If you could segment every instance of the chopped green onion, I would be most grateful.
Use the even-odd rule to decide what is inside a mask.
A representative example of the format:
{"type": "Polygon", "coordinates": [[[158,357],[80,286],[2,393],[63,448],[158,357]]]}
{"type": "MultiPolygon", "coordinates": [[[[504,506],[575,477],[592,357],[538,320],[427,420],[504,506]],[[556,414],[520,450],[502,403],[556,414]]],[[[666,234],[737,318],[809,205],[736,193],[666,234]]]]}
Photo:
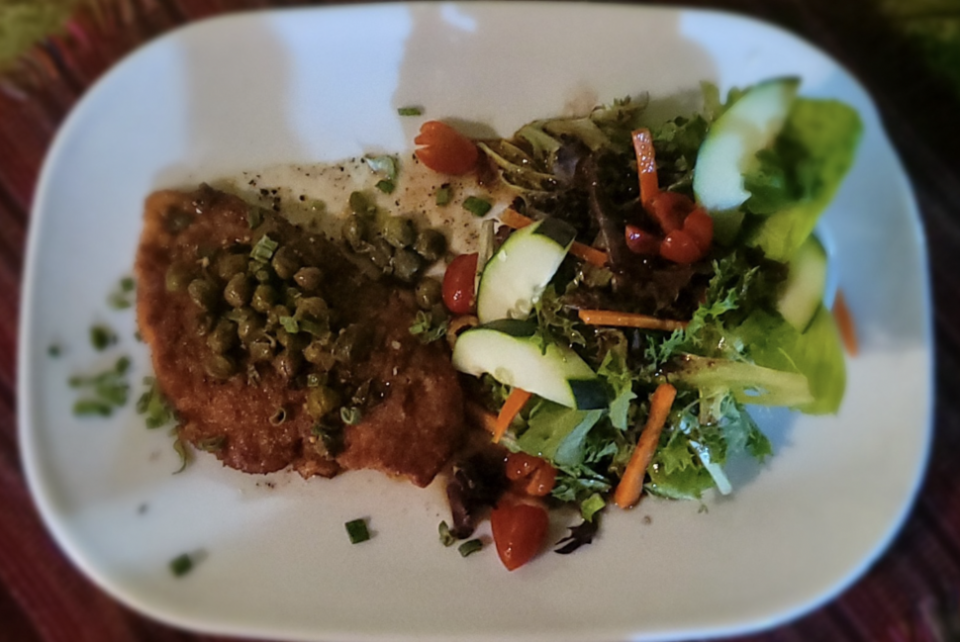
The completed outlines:
{"type": "Polygon", "coordinates": [[[278,426],[283,424],[286,420],[287,416],[287,412],[285,408],[281,406],[274,413],[269,419],[270,425],[278,426]]]}
{"type": "Polygon", "coordinates": [[[387,179],[383,179],[376,183],[376,188],[382,192],[386,194],[391,194],[395,189],[395,185],[393,181],[387,179]]]}
{"type": "Polygon", "coordinates": [[[263,221],[263,214],[259,207],[251,207],[247,212],[247,221],[249,229],[255,229],[261,225],[263,221]]]}
{"type": "Polygon", "coordinates": [[[362,416],[361,412],[358,408],[345,406],[340,409],[341,418],[344,423],[348,425],[357,425],[360,421],[362,416]]]}
{"type": "Polygon", "coordinates": [[[457,539],[453,534],[445,521],[441,521],[438,528],[440,541],[443,546],[449,547],[456,543],[457,539]]]}
{"type": "Polygon", "coordinates": [[[181,577],[190,572],[205,555],[204,551],[198,551],[194,553],[184,553],[178,556],[169,562],[169,567],[172,574],[176,577],[181,577]]]}
{"type": "Polygon", "coordinates": [[[396,180],[399,173],[399,162],[397,157],[388,155],[373,157],[365,157],[364,160],[374,172],[385,175],[389,180],[396,180]]]}
{"type": "Polygon", "coordinates": [[[280,316],[279,321],[285,331],[291,334],[297,334],[300,330],[300,324],[298,320],[292,316],[280,316]]]}
{"type": "Polygon", "coordinates": [[[269,262],[279,245],[276,241],[272,240],[268,235],[263,235],[258,241],[252,250],[250,256],[255,260],[264,263],[269,262]]]}
{"type": "Polygon", "coordinates": [[[222,450],[226,443],[226,436],[221,435],[202,439],[197,442],[197,447],[206,452],[218,452],[222,450]]]}
{"type": "Polygon", "coordinates": [[[464,200],[463,205],[464,209],[479,217],[486,215],[492,207],[491,203],[481,198],[473,196],[469,196],[464,200]]]}
{"type": "Polygon", "coordinates": [[[306,378],[307,387],[311,388],[315,388],[321,386],[322,382],[319,376],[315,373],[309,373],[306,378]]]}
{"type": "Polygon", "coordinates": [[[356,519],[345,523],[345,527],[347,531],[351,544],[361,543],[370,539],[370,534],[365,520],[361,518],[362,519],[356,519]]]}
{"type": "Polygon", "coordinates": [[[136,406],[137,413],[145,416],[146,429],[155,429],[163,426],[174,420],[174,413],[164,397],[157,387],[155,379],[151,377],[144,377],[144,384],[149,387],[141,394],[136,406]]]}
{"type": "Polygon", "coordinates": [[[51,344],[47,350],[48,356],[55,358],[61,356],[61,347],[57,344],[51,344]]]}
{"type": "Polygon", "coordinates": [[[328,331],[323,324],[317,322],[309,319],[301,319],[297,322],[299,326],[298,330],[310,334],[315,337],[319,337],[327,333],[328,331]]]}
{"type": "Polygon", "coordinates": [[[415,106],[408,106],[404,107],[400,107],[397,111],[399,116],[420,116],[423,112],[421,107],[415,106]]]}
{"type": "Polygon", "coordinates": [[[123,277],[118,284],[117,288],[108,296],[108,304],[111,308],[119,310],[128,308],[132,306],[133,302],[130,297],[135,287],[135,283],[133,277],[123,277]]]}
{"type": "Polygon", "coordinates": [[[435,194],[436,205],[443,206],[448,205],[452,198],[452,190],[449,184],[445,184],[438,188],[435,194]]]}
{"type": "Polygon", "coordinates": [[[110,402],[97,399],[78,399],[74,404],[73,409],[74,416],[98,416],[107,417],[112,414],[113,406],[110,402]]]}
{"type": "Polygon", "coordinates": [[[458,550],[462,557],[466,557],[481,550],[483,547],[483,542],[479,539],[473,539],[465,542],[458,547],[458,550]]]}
{"type": "Polygon", "coordinates": [[[125,277],[121,279],[120,284],[121,291],[126,292],[133,292],[135,285],[135,280],[131,277],[125,277]]]}
{"type": "Polygon", "coordinates": [[[105,349],[117,341],[117,335],[112,329],[107,326],[101,324],[90,327],[90,337],[91,343],[96,350],[101,351],[105,349]]]}
{"type": "MultiPolygon", "coordinates": [[[[180,437],[178,433],[173,445],[174,451],[178,454],[181,463],[181,467],[172,474],[178,474],[184,471],[191,459],[190,452],[187,448],[186,444],[180,437]]],[[[175,428],[173,432],[177,432],[175,428]]]]}

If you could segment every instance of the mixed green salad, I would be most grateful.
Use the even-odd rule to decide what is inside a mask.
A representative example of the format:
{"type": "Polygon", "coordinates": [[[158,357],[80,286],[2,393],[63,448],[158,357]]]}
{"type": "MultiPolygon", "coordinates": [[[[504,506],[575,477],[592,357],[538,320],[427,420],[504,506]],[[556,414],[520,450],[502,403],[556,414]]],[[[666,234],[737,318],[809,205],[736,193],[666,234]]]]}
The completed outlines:
{"type": "MultiPolygon", "coordinates": [[[[740,452],[761,460],[772,454],[771,443],[751,418],[746,406],[780,406],[812,414],[836,413],[845,389],[845,355],[836,321],[824,303],[828,256],[813,230],[854,160],[862,126],[856,111],[838,101],[802,97],[796,78],[776,78],[730,94],[722,102],[717,88],[705,83],[703,110],[658,124],[646,124],[643,100],[622,100],[581,117],[538,120],[525,125],[510,138],[477,142],[480,154],[518,194],[499,220],[510,235],[488,229],[477,260],[476,300],[470,282],[458,305],[447,298],[458,275],[452,263],[444,283],[445,299],[453,314],[477,315],[455,339],[454,367],[476,378],[467,394],[481,407],[496,441],[510,451],[545,461],[554,472],[548,498],[578,504],[586,524],[608,503],[631,506],[643,492],[674,499],[697,499],[710,488],[726,494],[733,490],[723,466],[740,452]]],[[[513,478],[530,479],[529,464],[513,478]]]]}

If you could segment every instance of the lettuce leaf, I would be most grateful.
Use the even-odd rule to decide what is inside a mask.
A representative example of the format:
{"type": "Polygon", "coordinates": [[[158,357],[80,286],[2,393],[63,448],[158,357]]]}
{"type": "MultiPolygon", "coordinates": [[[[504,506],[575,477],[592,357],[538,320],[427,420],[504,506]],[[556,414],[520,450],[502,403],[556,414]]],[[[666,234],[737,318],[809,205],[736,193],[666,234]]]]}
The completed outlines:
{"type": "Polygon", "coordinates": [[[837,101],[797,98],[773,149],[759,154],[759,168],[745,178],[745,185],[753,195],[744,206],[755,214],[768,214],[747,232],[746,244],[762,249],[769,259],[787,261],[812,231],[820,215],[832,199],[853,162],[862,131],[862,123],[855,109],[837,101]]]}

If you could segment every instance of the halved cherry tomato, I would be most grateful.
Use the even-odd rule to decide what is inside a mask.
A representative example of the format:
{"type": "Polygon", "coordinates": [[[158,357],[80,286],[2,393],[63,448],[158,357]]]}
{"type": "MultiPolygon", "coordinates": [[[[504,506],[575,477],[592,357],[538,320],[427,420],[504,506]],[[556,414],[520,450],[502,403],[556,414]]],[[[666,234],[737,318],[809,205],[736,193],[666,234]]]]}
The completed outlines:
{"type": "Polygon", "coordinates": [[[691,237],[703,254],[709,250],[713,237],[713,218],[701,207],[696,207],[686,218],[683,225],[683,230],[691,237]]]}
{"type": "Polygon", "coordinates": [[[697,261],[703,256],[703,252],[694,240],[692,236],[683,229],[678,229],[667,235],[660,245],[660,253],[662,257],[679,264],[689,264],[697,261]]]}
{"type": "Polygon", "coordinates": [[[544,459],[521,452],[516,452],[508,454],[505,465],[505,472],[508,479],[519,483],[515,485],[519,491],[534,497],[543,497],[551,492],[555,484],[557,473],[556,469],[544,459]]]}
{"type": "Polygon", "coordinates": [[[639,254],[658,254],[661,239],[654,234],[631,224],[627,224],[625,230],[625,238],[628,249],[633,252],[639,254]]]}
{"type": "Polygon", "coordinates": [[[477,269],[478,257],[477,253],[458,255],[447,267],[442,284],[442,297],[445,305],[451,313],[459,315],[468,314],[473,311],[475,304],[475,281],[477,269]]]}
{"type": "Polygon", "coordinates": [[[499,557],[506,568],[511,571],[530,561],[540,550],[546,537],[549,521],[546,509],[540,506],[522,503],[502,503],[491,511],[491,521],[492,533],[499,557]]]}
{"type": "Polygon", "coordinates": [[[414,138],[414,143],[422,146],[414,151],[417,158],[430,169],[444,174],[459,175],[469,172],[476,164],[479,154],[477,147],[471,140],[448,125],[439,121],[427,121],[421,126],[420,133],[414,138]]]}

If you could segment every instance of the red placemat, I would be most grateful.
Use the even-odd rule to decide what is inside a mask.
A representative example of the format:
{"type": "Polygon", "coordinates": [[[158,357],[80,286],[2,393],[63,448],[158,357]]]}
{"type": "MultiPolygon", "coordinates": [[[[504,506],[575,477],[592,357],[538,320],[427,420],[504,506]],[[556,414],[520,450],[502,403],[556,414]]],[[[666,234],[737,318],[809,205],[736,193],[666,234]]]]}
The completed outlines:
{"type": "MultiPolygon", "coordinates": [[[[726,8],[777,23],[815,43],[848,66],[871,91],[914,183],[929,238],[934,297],[937,350],[936,432],[932,461],[920,499],[892,547],[861,580],[833,602],[795,622],[763,634],[742,639],[751,641],[866,640],[920,641],[960,639],[960,471],[953,454],[960,445],[960,410],[955,392],[960,374],[960,320],[956,314],[960,292],[960,164],[954,158],[960,147],[958,95],[925,66],[917,51],[878,13],[876,1],[830,2],[826,0],[720,0],[683,4],[726,8]]],[[[31,199],[42,159],[59,123],[86,88],[123,55],[151,37],[189,21],[228,11],[307,3],[258,0],[100,0],[77,13],[64,31],[39,43],[0,82],[0,640],[27,641],[216,640],[168,628],[127,610],[93,586],[63,557],[46,532],[27,493],[17,453],[15,360],[21,275],[31,199]]]]}

